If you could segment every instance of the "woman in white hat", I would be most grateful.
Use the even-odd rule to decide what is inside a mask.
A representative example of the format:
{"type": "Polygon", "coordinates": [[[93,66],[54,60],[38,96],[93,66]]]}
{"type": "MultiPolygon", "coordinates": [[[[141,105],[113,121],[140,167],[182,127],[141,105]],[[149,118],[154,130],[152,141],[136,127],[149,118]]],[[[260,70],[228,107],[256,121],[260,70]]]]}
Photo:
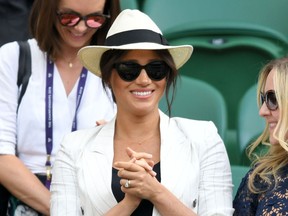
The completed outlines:
{"type": "Polygon", "coordinates": [[[51,215],[149,215],[232,215],[232,183],[229,162],[223,142],[212,122],[198,121],[180,118],[170,118],[158,109],[158,104],[164,93],[167,95],[171,86],[175,87],[176,79],[178,74],[177,70],[190,58],[193,48],[187,45],[181,46],[169,46],[158,27],[148,16],[137,10],[125,10],[117,18],[107,34],[105,46],[89,46],[80,50],[79,55],[82,62],[89,70],[102,77],[103,86],[110,89],[117,104],[117,113],[114,119],[104,125],[89,129],[71,133],[64,140],[55,162],[53,170],[51,210],[51,215]]]}

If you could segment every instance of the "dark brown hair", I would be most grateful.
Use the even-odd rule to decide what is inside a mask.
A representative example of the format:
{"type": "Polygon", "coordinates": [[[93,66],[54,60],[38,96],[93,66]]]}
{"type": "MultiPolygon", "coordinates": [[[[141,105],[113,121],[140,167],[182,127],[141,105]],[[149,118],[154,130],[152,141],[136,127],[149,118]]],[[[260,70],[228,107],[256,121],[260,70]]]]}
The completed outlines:
{"type": "MultiPolygon", "coordinates": [[[[174,61],[169,51],[167,50],[155,50],[155,51],[160,58],[170,67],[170,70],[166,78],[167,83],[166,84],[165,94],[166,100],[168,107],[168,111],[170,117],[171,115],[171,106],[174,99],[175,94],[175,90],[178,74],[178,70],[176,69],[174,61]],[[173,96],[169,97],[169,93],[171,86],[172,88],[172,95],[173,96]]],[[[125,55],[130,50],[109,50],[104,53],[103,54],[100,61],[100,67],[102,80],[102,84],[104,89],[107,89],[107,87],[111,88],[110,84],[110,80],[114,65],[117,61],[118,63],[121,58],[121,57],[125,55]]],[[[114,102],[116,103],[116,100],[114,96],[113,89],[111,89],[114,102]]]]}
{"type": "MultiPolygon", "coordinates": [[[[60,51],[61,38],[57,30],[55,25],[57,17],[56,12],[57,12],[60,0],[35,0],[32,7],[30,15],[29,26],[32,37],[36,39],[41,50],[48,53],[48,54],[53,60],[59,55],[60,51]]],[[[111,25],[117,16],[120,12],[120,7],[119,0],[106,0],[103,13],[110,16],[110,17],[103,27],[96,31],[92,39],[91,44],[103,45],[106,35],[111,25]]]]}

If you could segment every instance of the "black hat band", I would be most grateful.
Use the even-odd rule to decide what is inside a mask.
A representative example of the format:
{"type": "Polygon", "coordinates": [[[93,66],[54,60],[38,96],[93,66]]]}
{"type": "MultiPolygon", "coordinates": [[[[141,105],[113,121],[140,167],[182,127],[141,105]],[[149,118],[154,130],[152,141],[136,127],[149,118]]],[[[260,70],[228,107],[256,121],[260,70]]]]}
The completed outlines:
{"type": "Polygon", "coordinates": [[[160,34],[150,30],[140,29],[138,30],[133,30],[117,33],[106,38],[105,42],[105,46],[118,46],[136,43],[147,42],[155,43],[163,45],[169,45],[166,39],[160,34]]]}

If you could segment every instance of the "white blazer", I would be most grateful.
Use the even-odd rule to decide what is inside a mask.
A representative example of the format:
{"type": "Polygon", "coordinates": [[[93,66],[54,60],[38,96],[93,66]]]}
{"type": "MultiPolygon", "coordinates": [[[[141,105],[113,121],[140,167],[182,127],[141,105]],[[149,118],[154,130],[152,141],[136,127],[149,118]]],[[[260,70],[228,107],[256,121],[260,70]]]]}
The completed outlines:
{"type": "MultiPolygon", "coordinates": [[[[199,215],[233,215],[232,200],[232,185],[231,172],[228,157],[223,142],[218,134],[215,126],[212,122],[191,120],[180,118],[170,118],[160,111],[160,121],[161,143],[160,157],[161,183],[167,188],[180,200],[199,215]]],[[[53,176],[51,188],[52,195],[51,204],[51,215],[63,216],[84,215],[92,216],[105,214],[107,211],[117,204],[111,188],[113,153],[113,142],[115,119],[104,125],[96,127],[92,129],[77,131],[70,134],[65,138],[57,155],[53,170],[53,176]]],[[[153,211],[153,216],[160,215],[155,207],[153,211]]]]}

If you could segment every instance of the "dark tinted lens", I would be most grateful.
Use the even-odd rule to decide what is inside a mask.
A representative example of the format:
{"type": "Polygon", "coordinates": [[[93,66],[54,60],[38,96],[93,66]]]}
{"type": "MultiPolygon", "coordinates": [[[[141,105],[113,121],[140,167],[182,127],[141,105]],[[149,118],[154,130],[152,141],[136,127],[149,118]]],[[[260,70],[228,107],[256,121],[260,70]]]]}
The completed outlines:
{"type": "Polygon", "coordinates": [[[146,71],[150,79],[157,81],[161,80],[166,77],[167,73],[168,73],[169,69],[168,65],[164,62],[160,61],[155,61],[150,63],[145,66],[146,71]]]}
{"type": "Polygon", "coordinates": [[[65,26],[74,26],[78,23],[81,18],[76,14],[72,14],[66,13],[68,14],[61,14],[60,17],[60,23],[65,26]]]}
{"type": "Polygon", "coordinates": [[[271,110],[276,110],[278,106],[278,105],[275,93],[274,91],[270,91],[266,92],[266,101],[267,107],[271,110]]]}
{"type": "Polygon", "coordinates": [[[120,77],[124,80],[129,82],[135,80],[139,75],[142,69],[146,69],[145,70],[148,76],[151,80],[157,81],[161,80],[166,77],[169,71],[169,67],[168,66],[165,62],[161,61],[154,61],[144,66],[140,65],[137,63],[132,62],[128,62],[116,63],[114,66],[116,69],[120,77]]]}
{"type": "Polygon", "coordinates": [[[105,16],[97,15],[89,15],[88,17],[87,15],[86,25],[91,28],[98,28],[102,26],[106,19],[106,17],[105,16]]]}
{"type": "Polygon", "coordinates": [[[261,104],[263,104],[265,102],[268,109],[273,111],[277,109],[278,108],[278,104],[275,93],[273,90],[270,90],[265,93],[266,94],[260,93],[261,104]]]}
{"type": "Polygon", "coordinates": [[[136,79],[139,75],[141,70],[141,66],[139,64],[131,62],[126,62],[122,63],[118,63],[114,65],[118,73],[121,78],[122,79],[126,81],[130,82],[136,79]]]}

